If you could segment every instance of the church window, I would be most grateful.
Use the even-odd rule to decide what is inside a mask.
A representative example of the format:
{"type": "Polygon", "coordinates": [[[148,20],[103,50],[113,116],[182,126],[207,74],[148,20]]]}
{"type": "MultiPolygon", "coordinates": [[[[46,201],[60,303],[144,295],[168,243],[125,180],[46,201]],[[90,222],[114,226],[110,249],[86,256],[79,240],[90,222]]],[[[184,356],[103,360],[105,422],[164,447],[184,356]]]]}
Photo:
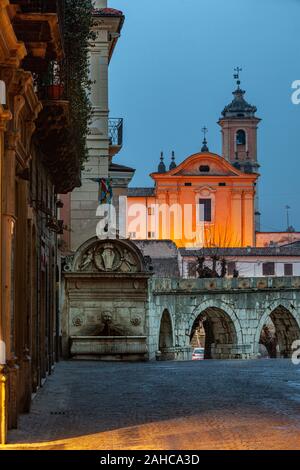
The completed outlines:
{"type": "Polygon", "coordinates": [[[211,222],[212,216],[211,217],[212,212],[211,207],[212,209],[211,199],[200,199],[199,203],[200,209],[200,222],[211,222]]]}
{"type": "Polygon", "coordinates": [[[206,173],[210,171],[210,167],[207,165],[201,165],[199,169],[201,173],[202,172],[206,172],[206,173]]]}
{"type": "Polygon", "coordinates": [[[155,239],[155,232],[148,232],[148,238],[151,239],[155,239]]]}
{"type": "Polygon", "coordinates": [[[135,239],[136,237],[136,232],[129,232],[129,238],[131,239],[135,239]]]}
{"type": "Polygon", "coordinates": [[[238,130],[236,136],[236,141],[237,145],[246,145],[246,134],[244,130],[238,130]]]}
{"type": "Polygon", "coordinates": [[[154,215],[154,207],[148,207],[148,215],[150,216],[154,215]]]}

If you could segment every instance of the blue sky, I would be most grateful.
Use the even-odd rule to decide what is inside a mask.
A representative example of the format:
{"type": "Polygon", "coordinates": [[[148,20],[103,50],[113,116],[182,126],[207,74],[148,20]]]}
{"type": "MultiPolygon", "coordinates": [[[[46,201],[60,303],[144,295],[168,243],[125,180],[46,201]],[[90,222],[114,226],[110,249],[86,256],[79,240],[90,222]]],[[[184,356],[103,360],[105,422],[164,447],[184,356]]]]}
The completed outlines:
{"type": "Polygon", "coordinates": [[[286,229],[286,205],[291,205],[291,222],[300,232],[300,211],[298,207],[300,199],[299,168],[300,150],[300,106],[293,105],[291,99],[293,80],[300,80],[300,63],[299,56],[300,34],[299,30],[300,0],[109,0],[110,6],[122,10],[126,17],[122,34],[110,66],[110,105],[111,117],[123,117],[125,121],[124,148],[114,161],[137,169],[132,186],[152,186],[149,173],[155,170],[159,162],[160,151],[164,150],[167,164],[173,149],[176,153],[176,163],[180,162],[190,155],[200,150],[203,137],[201,130],[204,124],[209,128],[208,138],[210,151],[221,153],[221,136],[219,127],[216,123],[224,106],[231,101],[234,87],[233,68],[238,65],[243,67],[242,86],[247,92],[246,99],[258,108],[257,115],[263,120],[260,126],[258,144],[258,155],[261,166],[260,193],[260,207],[262,214],[262,229],[269,231],[286,229]]]}

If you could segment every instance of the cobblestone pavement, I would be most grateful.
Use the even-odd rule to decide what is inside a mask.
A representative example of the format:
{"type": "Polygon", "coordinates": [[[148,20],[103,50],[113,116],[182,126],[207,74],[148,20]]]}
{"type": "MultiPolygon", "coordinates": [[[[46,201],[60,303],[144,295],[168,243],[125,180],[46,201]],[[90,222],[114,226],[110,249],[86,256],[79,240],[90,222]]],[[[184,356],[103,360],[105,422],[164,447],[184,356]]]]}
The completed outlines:
{"type": "Polygon", "coordinates": [[[151,449],[163,450],[240,449],[300,449],[300,367],[293,366],[289,360],[260,360],[256,361],[222,361],[137,363],[63,362],[57,365],[55,372],[47,381],[34,400],[31,413],[20,418],[19,429],[9,433],[10,444],[6,449],[96,449],[100,450],[151,449]]]}

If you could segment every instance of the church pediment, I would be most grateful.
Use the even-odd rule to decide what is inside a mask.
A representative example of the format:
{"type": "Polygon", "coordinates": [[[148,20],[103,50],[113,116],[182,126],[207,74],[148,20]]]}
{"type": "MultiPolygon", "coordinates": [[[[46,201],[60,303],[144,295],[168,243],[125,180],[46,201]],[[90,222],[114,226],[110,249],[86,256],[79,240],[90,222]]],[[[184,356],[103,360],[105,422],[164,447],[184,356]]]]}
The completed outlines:
{"type": "Polygon", "coordinates": [[[199,153],[189,157],[177,167],[171,171],[170,170],[167,174],[171,176],[240,176],[242,173],[234,167],[222,157],[218,155],[210,153],[199,153]]]}

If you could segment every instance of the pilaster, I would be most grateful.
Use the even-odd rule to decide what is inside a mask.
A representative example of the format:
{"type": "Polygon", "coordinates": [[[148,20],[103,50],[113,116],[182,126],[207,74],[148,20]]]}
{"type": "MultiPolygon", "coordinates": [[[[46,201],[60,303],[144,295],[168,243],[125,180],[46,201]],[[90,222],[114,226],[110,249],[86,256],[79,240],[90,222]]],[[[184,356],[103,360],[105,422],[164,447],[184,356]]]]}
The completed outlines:
{"type": "Polygon", "coordinates": [[[253,191],[247,191],[243,193],[243,246],[255,246],[255,235],[254,202],[254,196],[253,191]],[[251,216],[252,213],[252,218],[251,216]]]}
{"type": "Polygon", "coordinates": [[[242,246],[242,191],[238,190],[232,192],[232,197],[231,216],[232,236],[232,242],[236,248],[242,246]]]}

